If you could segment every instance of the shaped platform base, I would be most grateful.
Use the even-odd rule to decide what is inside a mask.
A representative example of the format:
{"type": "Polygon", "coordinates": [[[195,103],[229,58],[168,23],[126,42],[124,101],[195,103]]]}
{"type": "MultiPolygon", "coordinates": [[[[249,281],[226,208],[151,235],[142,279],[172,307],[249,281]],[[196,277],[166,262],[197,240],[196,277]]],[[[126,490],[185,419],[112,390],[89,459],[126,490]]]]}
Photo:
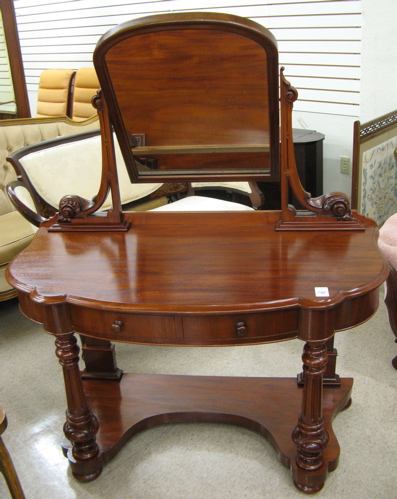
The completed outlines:
{"type": "Polygon", "coordinates": [[[97,441],[101,453],[94,460],[77,462],[68,454],[74,477],[81,481],[91,481],[100,474],[103,464],[112,459],[131,437],[141,431],[159,424],[182,422],[210,422],[234,424],[256,431],[265,437],[274,447],[281,462],[292,471],[292,476],[297,489],[307,493],[316,492],[322,488],[329,472],[336,469],[340,452],[339,445],[332,429],[332,420],[338,413],[349,405],[353,378],[341,379],[341,386],[324,386],[323,409],[326,428],[329,434],[329,443],[323,454],[324,462],[320,469],[308,472],[296,465],[296,447],[291,437],[301,411],[303,389],[297,383],[295,378],[259,378],[184,376],[124,374],[121,381],[93,380],[82,380],[88,403],[99,422],[97,441]]]}

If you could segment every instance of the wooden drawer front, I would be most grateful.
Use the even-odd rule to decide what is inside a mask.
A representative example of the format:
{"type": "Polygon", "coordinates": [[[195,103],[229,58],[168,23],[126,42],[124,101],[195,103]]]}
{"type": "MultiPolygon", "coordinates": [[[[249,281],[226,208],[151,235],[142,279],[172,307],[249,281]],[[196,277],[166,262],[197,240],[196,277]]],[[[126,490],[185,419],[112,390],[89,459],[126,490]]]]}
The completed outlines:
{"type": "Polygon", "coordinates": [[[218,316],[194,316],[184,317],[183,322],[184,339],[188,343],[200,342],[210,344],[234,344],[273,341],[279,340],[296,336],[297,330],[298,315],[297,310],[293,309],[289,311],[218,316]]]}
{"type": "Polygon", "coordinates": [[[73,309],[72,314],[72,319],[76,332],[83,334],[92,335],[100,338],[118,341],[124,341],[150,343],[164,343],[175,342],[176,335],[175,328],[175,321],[173,316],[151,315],[129,314],[113,312],[104,312],[92,310],[73,309]]]}

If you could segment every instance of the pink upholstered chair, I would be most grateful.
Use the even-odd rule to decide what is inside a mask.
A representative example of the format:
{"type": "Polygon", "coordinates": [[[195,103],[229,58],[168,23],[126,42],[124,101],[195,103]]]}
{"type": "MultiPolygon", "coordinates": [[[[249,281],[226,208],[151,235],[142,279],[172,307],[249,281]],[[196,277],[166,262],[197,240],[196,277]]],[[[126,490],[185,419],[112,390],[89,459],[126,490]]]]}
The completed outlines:
{"type": "MultiPolygon", "coordinates": [[[[394,214],[386,221],[380,230],[380,235],[378,243],[379,247],[384,255],[388,259],[390,266],[390,273],[387,282],[387,291],[385,301],[388,311],[390,325],[393,332],[397,339],[397,257],[397,214],[394,214]]],[[[397,369],[397,356],[393,359],[392,363],[395,369],[397,369]]]]}

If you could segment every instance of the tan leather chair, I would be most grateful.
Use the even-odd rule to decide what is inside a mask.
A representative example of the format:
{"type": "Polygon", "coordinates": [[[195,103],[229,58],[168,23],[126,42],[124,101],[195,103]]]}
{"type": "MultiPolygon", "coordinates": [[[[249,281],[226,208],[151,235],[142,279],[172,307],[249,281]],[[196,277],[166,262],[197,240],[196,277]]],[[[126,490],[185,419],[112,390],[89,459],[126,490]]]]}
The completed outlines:
{"type": "Polygon", "coordinates": [[[75,70],[65,69],[47,69],[42,72],[40,77],[38,93],[37,113],[37,117],[62,116],[70,115],[70,95],[71,81],[75,73],[75,70]]]}
{"type": "Polygon", "coordinates": [[[77,70],[75,77],[72,101],[72,119],[76,121],[82,121],[96,114],[96,110],[92,105],[92,99],[95,95],[99,87],[99,82],[94,68],[81,68],[77,70]]]}

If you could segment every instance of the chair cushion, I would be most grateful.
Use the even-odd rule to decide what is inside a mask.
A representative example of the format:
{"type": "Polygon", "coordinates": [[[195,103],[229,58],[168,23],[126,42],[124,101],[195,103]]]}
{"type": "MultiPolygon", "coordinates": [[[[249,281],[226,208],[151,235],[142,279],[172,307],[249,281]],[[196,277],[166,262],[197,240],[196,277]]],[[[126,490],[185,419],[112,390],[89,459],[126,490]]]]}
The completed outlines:
{"type": "Polygon", "coordinates": [[[380,230],[380,234],[378,242],[378,245],[385,257],[391,262],[393,266],[397,268],[397,213],[388,219],[385,223],[380,230]]]}
{"type": "Polygon", "coordinates": [[[190,196],[152,210],[153,211],[229,211],[238,211],[253,210],[253,208],[238,203],[202,196],[190,196]]]}
{"type": "Polygon", "coordinates": [[[3,265],[7,263],[30,243],[34,234],[34,230],[31,224],[24,219],[17,211],[14,211],[1,216],[2,225],[2,229],[0,232],[0,265],[3,265]]]}
{"type": "Polygon", "coordinates": [[[249,182],[228,182],[192,182],[192,188],[214,188],[232,189],[239,190],[248,194],[251,194],[252,192],[249,182]]]}

